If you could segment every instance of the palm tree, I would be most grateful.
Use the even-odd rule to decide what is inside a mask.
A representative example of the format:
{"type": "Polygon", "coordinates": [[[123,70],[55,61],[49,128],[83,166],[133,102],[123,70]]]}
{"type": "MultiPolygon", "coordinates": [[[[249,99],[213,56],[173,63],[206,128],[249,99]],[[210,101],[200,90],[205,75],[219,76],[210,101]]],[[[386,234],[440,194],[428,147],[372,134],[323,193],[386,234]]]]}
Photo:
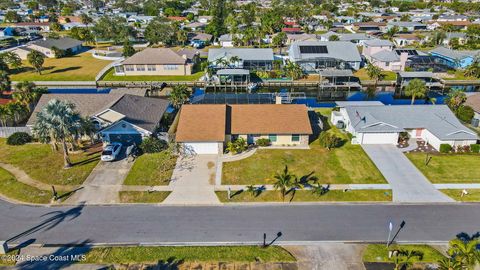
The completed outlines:
{"type": "Polygon", "coordinates": [[[283,69],[284,69],[284,73],[293,80],[295,80],[299,79],[303,77],[304,73],[301,67],[297,64],[289,60],[286,60],[286,62],[283,69]]]}
{"type": "Polygon", "coordinates": [[[17,83],[15,86],[16,90],[13,92],[12,97],[17,101],[25,105],[29,113],[31,109],[30,106],[38,101],[42,94],[47,93],[48,89],[41,87],[36,87],[36,85],[32,82],[26,81],[22,81],[24,82],[17,83]]]}
{"type": "Polygon", "coordinates": [[[215,65],[219,67],[223,68],[229,65],[229,61],[223,57],[219,58],[215,60],[215,65]]]}
{"type": "Polygon", "coordinates": [[[453,258],[449,257],[448,258],[444,258],[439,261],[438,262],[439,266],[438,270],[463,270],[462,264],[458,261],[453,258]]]}
{"type": "Polygon", "coordinates": [[[81,118],[78,112],[75,111],[75,105],[66,101],[62,101],[55,99],[49,101],[45,107],[41,111],[37,113],[37,121],[32,129],[34,135],[38,137],[43,142],[51,142],[56,150],[56,143],[59,142],[63,145],[64,167],[68,168],[72,166],[69,156],[67,145],[67,140],[75,134],[77,134],[81,124],[81,118]]]}
{"type": "Polygon", "coordinates": [[[25,115],[27,111],[27,109],[25,105],[20,103],[21,102],[11,102],[7,104],[6,105],[8,110],[9,110],[15,124],[18,123],[22,115],[25,115]]]}
{"type": "Polygon", "coordinates": [[[4,127],[7,126],[8,119],[11,117],[10,112],[6,105],[0,105],[0,122],[4,127]]]}
{"type": "Polygon", "coordinates": [[[390,41],[392,40],[395,35],[399,32],[399,30],[398,26],[395,26],[391,27],[391,28],[387,30],[386,35],[390,41]]]}
{"type": "Polygon", "coordinates": [[[382,69],[376,66],[369,62],[366,68],[366,72],[369,78],[373,80],[374,80],[374,91],[376,91],[378,82],[382,77],[382,69]]]}
{"type": "Polygon", "coordinates": [[[423,253],[418,251],[412,250],[400,250],[397,255],[393,259],[395,266],[394,270],[399,270],[405,268],[403,267],[407,268],[412,265],[412,264],[411,260],[415,257],[423,258],[423,253]]]}
{"type": "Polygon", "coordinates": [[[282,199],[284,202],[287,190],[289,190],[290,189],[292,185],[292,181],[295,177],[295,175],[291,174],[288,170],[288,166],[286,165],[282,173],[278,173],[273,177],[277,180],[274,184],[275,191],[276,190],[280,190],[282,195],[282,199]]]}
{"type": "Polygon", "coordinates": [[[89,137],[90,139],[91,144],[95,143],[94,142],[95,134],[97,130],[96,126],[95,125],[92,120],[88,117],[82,117],[80,123],[80,134],[78,135],[85,135],[89,137]]]}
{"type": "Polygon", "coordinates": [[[170,92],[169,99],[170,102],[174,108],[178,109],[184,104],[188,102],[190,95],[190,93],[188,89],[185,85],[178,85],[173,87],[172,91],[170,92]]]}
{"type": "Polygon", "coordinates": [[[474,61],[465,69],[464,74],[466,76],[480,78],[480,57],[476,57],[474,61]]]}
{"type": "Polygon", "coordinates": [[[2,96],[2,92],[5,91],[9,91],[11,87],[11,83],[10,78],[8,74],[5,70],[0,70],[0,97],[2,96]]]}
{"type": "Polygon", "coordinates": [[[405,89],[405,94],[412,97],[411,103],[413,106],[416,97],[421,98],[422,98],[426,96],[427,89],[424,81],[423,81],[419,79],[412,79],[408,84],[405,89]]]}
{"type": "Polygon", "coordinates": [[[449,244],[454,258],[458,261],[467,269],[474,269],[475,265],[480,261],[480,251],[476,248],[480,243],[480,241],[476,239],[465,241],[461,239],[456,238],[456,239],[451,240],[449,244]]]}
{"type": "Polygon", "coordinates": [[[41,75],[41,72],[44,61],[45,56],[41,53],[35,50],[32,50],[29,54],[28,52],[27,58],[28,62],[34,67],[37,72],[41,75]]]}
{"type": "Polygon", "coordinates": [[[257,188],[253,185],[248,185],[246,191],[253,197],[255,197],[257,192],[257,188]]]}
{"type": "Polygon", "coordinates": [[[240,57],[236,56],[232,56],[231,58],[230,56],[229,62],[231,66],[232,64],[232,67],[238,67],[240,61],[241,61],[240,57]]]}

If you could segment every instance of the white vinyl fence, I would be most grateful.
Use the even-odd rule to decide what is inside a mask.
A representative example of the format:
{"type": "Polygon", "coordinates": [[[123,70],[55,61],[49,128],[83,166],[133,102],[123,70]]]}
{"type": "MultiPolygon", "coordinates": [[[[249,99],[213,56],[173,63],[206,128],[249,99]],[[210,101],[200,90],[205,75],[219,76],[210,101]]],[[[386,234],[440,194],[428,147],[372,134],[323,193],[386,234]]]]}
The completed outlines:
{"type": "Polygon", "coordinates": [[[26,132],[30,134],[31,134],[31,131],[29,127],[0,127],[0,138],[6,138],[16,132],[26,132]]]}

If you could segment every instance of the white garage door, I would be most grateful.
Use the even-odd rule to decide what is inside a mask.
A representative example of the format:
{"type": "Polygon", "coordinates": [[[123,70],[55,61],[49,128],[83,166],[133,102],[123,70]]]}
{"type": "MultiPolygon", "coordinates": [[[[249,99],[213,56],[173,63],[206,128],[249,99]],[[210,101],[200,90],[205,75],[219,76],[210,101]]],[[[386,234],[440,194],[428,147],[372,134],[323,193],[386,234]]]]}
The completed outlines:
{"type": "Polygon", "coordinates": [[[190,143],[186,143],[184,144],[187,150],[192,152],[196,154],[218,154],[219,152],[219,143],[215,142],[194,142],[190,143]]]}
{"type": "Polygon", "coordinates": [[[363,133],[363,137],[362,144],[397,144],[398,140],[398,133],[363,133]]]}

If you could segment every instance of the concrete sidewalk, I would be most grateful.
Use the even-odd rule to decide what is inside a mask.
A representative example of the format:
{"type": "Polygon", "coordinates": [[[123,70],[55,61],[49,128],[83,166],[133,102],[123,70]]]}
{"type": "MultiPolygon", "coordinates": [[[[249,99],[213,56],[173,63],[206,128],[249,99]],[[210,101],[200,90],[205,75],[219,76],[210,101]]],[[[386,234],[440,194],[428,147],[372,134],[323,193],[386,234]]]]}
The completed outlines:
{"type": "Polygon", "coordinates": [[[218,155],[196,155],[188,158],[178,158],[176,166],[173,172],[171,181],[169,185],[173,191],[165,200],[162,204],[179,205],[211,205],[220,204],[220,202],[214,191],[216,167],[218,163],[218,155]]]}
{"type": "Polygon", "coordinates": [[[367,154],[387,180],[393,189],[393,202],[453,202],[454,200],[436,189],[429,181],[408,159],[395,145],[361,145],[367,154]]]}

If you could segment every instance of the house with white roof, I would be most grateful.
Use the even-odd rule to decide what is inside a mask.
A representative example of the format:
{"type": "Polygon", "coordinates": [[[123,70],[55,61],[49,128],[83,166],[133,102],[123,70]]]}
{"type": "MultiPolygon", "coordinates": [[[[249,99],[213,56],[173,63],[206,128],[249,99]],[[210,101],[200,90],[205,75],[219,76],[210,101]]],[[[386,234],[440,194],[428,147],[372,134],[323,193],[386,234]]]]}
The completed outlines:
{"type": "Polygon", "coordinates": [[[352,144],[397,144],[401,133],[407,132],[410,138],[422,139],[436,149],[439,150],[441,144],[448,144],[453,147],[460,146],[469,145],[477,143],[478,138],[477,134],[462,124],[455,116],[446,105],[399,105],[389,106],[374,104],[376,105],[347,105],[341,106],[339,111],[333,111],[331,119],[334,125],[343,125],[346,131],[353,135],[352,144]]]}

